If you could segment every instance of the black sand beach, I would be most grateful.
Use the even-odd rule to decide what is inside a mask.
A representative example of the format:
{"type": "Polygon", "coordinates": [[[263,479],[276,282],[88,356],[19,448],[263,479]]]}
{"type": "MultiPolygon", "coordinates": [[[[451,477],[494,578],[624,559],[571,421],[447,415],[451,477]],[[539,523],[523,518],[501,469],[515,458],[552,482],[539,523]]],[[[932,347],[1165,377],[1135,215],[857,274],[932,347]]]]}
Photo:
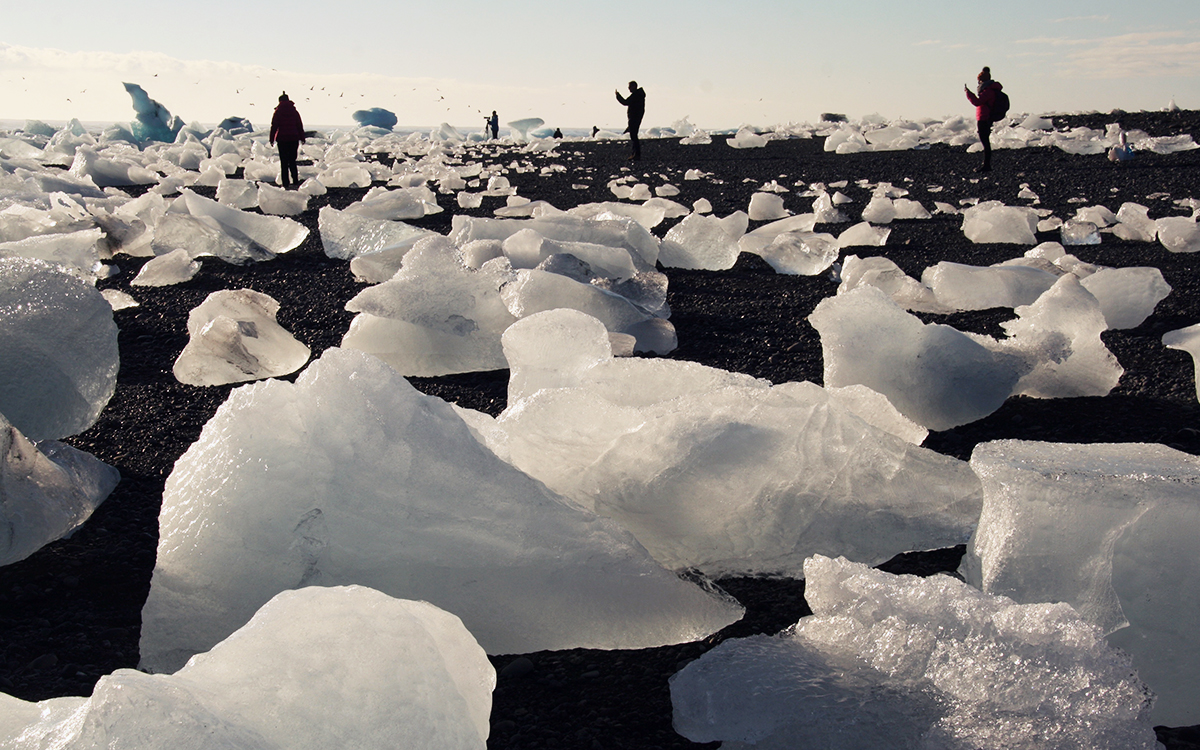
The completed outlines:
{"type": "MultiPolygon", "coordinates": [[[[338,345],[352,318],[342,306],[365,285],[354,281],[347,263],[325,257],[317,231],[317,210],[324,205],[342,207],[362,197],[366,189],[337,189],[318,199],[298,219],[312,230],[303,246],[272,261],[238,267],[210,258],[192,281],[167,288],[128,287],[145,259],[116,258],[122,273],[99,284],[133,293],[141,306],[114,313],[120,331],[121,365],[116,394],[94,427],[66,441],[121,470],[122,481],[110,497],[72,537],[52,544],[22,562],[0,568],[0,691],[28,700],[89,694],[100,675],[137,666],[140,615],[154,565],[162,489],[171,468],[232,389],[183,386],[172,377],[171,366],[186,342],[186,314],[211,292],[231,288],[252,288],[280,300],[279,322],[314,352],[338,345]]],[[[1044,148],[996,151],[992,174],[974,173],[982,157],[960,147],[844,155],[824,153],[820,139],[777,140],[760,149],[733,150],[718,136],[711,145],[683,146],[676,140],[643,140],[644,160],[631,167],[624,142],[564,143],[549,157],[490,147],[485,161],[529,163],[535,169],[506,175],[521,195],[563,207],[614,199],[605,184],[625,174],[651,186],[674,183],[684,206],[706,197],[719,217],[746,208],[753,191],[772,179],[794,191],[783,196],[786,206],[797,214],[811,209],[794,184],[846,181],[854,217],[871,193],[857,181],[891,182],[928,207],[973,198],[1025,205],[1016,195],[1026,183],[1056,216],[1066,219],[1079,207],[1102,204],[1115,211],[1126,200],[1149,206],[1151,218],[1192,214],[1172,201],[1200,196],[1200,150],[1162,156],[1144,153],[1123,164],[1044,148]],[[537,167],[560,163],[568,170],[540,176],[537,167]],[[712,177],[685,182],[687,169],[700,169],[712,177]]],[[[635,651],[578,650],[492,657],[500,675],[494,699],[490,748],[698,748],[673,731],[667,681],[674,672],[725,638],[779,631],[807,613],[801,581],[732,578],[717,583],[748,607],[746,618],[702,642],[635,651]]],[[[1043,400],[1015,397],[984,420],[928,436],[926,447],[966,460],[977,443],[1001,438],[1071,442],[1157,442],[1200,456],[1200,411],[1190,355],[1161,346],[1162,334],[1200,321],[1200,255],[1170,253],[1157,243],[1124,242],[1106,234],[1101,245],[1068,248],[1084,261],[1111,266],[1155,266],[1174,290],[1138,329],[1105,332],[1104,339],[1126,372],[1108,397],[1043,400]]],[[[776,381],[823,381],[820,339],[805,318],[837,285],[827,277],[778,276],[758,257],[743,255],[732,270],[719,272],[668,270],[671,319],[678,331],[679,348],[669,356],[776,381]]],[[[938,214],[928,220],[895,221],[886,247],[856,249],[858,255],[885,254],[913,276],[942,259],[984,266],[1020,255],[1026,248],[1010,245],[974,245],[962,234],[959,217],[938,214]]],[[[412,379],[418,389],[494,415],[505,407],[506,371],[412,379]]],[[[1200,112],[1055,116],[1056,127],[1121,125],[1159,135],[1189,133],[1200,142],[1200,112]]],[[[903,555],[884,566],[890,571],[926,574],[956,569],[961,548],[903,555]]],[[[924,317],[967,330],[998,335],[1011,310],[924,317]]],[[[464,211],[442,196],[443,212],[412,223],[446,234],[454,213],[489,216],[505,199],[485,198],[481,208],[464,211]]],[[[1169,748],[1200,747],[1200,727],[1159,731],[1169,748]]],[[[654,231],[661,237],[674,222],[670,219],[654,231]]]]}

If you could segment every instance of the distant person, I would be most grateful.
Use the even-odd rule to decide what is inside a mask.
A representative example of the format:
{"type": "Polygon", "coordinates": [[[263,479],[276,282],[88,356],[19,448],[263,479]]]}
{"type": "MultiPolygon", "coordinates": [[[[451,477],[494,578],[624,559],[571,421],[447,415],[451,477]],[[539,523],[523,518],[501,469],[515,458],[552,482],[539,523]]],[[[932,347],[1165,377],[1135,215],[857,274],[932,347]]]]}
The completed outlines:
{"type": "Polygon", "coordinates": [[[492,139],[498,139],[498,132],[499,124],[497,112],[494,109],[490,117],[486,118],[487,128],[490,130],[492,139]]]}
{"type": "Polygon", "coordinates": [[[977,129],[984,153],[984,164],[976,171],[988,173],[991,169],[991,152],[990,135],[993,122],[993,107],[1002,88],[1000,83],[992,80],[989,66],[984,66],[977,77],[977,91],[973,94],[968,86],[964,84],[964,90],[968,99],[976,108],[977,129]]]}
{"type": "Polygon", "coordinates": [[[560,128],[556,128],[553,134],[553,138],[559,139],[563,138],[563,134],[560,128]]]}
{"type": "Polygon", "coordinates": [[[291,187],[299,187],[297,160],[299,144],[305,141],[305,132],[301,117],[285,91],[280,96],[272,118],[269,139],[272,146],[277,143],[281,165],[281,186],[286,190],[289,186],[289,176],[291,187]]]}
{"type": "Polygon", "coordinates": [[[597,126],[593,126],[592,131],[592,137],[595,138],[599,131],[599,129],[597,126]]]}
{"type": "Polygon", "coordinates": [[[628,125],[626,131],[630,136],[632,152],[629,158],[631,160],[640,160],[641,156],[640,144],[638,134],[645,110],[645,91],[637,85],[636,81],[629,81],[628,88],[630,93],[628,97],[623,97],[619,91],[615,91],[617,100],[623,105],[627,107],[628,125]]]}

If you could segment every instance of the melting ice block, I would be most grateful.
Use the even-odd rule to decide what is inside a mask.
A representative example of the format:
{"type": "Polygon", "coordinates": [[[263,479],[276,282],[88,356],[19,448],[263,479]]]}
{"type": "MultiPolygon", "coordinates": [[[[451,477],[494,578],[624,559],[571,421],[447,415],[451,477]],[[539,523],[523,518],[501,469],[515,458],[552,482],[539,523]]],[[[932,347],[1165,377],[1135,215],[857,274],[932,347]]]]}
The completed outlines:
{"type": "Polygon", "coordinates": [[[300,214],[307,210],[309,196],[301,192],[287,190],[264,183],[260,183],[257,192],[257,203],[264,214],[291,216],[300,214]]]}
{"type": "Polygon", "coordinates": [[[1083,278],[1081,283],[1099,302],[1108,328],[1113,330],[1137,328],[1152,313],[1158,303],[1167,297],[1171,290],[1159,269],[1150,267],[1129,267],[1125,268],[1103,268],[1083,278]]]}
{"type": "Polygon", "coordinates": [[[506,365],[500,343],[500,334],[516,320],[500,293],[501,287],[514,279],[512,269],[504,259],[487,262],[478,270],[463,265],[454,246],[441,236],[421,240],[409,251],[400,270],[386,282],[363,290],[346,304],[346,310],[358,313],[342,341],[342,347],[360,350],[382,358],[405,376],[434,376],[452,373],[503,369],[506,365]]]}
{"type": "Polygon", "coordinates": [[[154,257],[145,264],[134,279],[130,282],[132,286],[163,286],[176,284],[191,280],[200,269],[201,265],[198,261],[193,260],[187,250],[180,248],[163,255],[154,257]]]}
{"type": "Polygon", "coordinates": [[[1184,253],[1200,252],[1200,226],[1194,218],[1176,216],[1160,218],[1155,221],[1159,241],[1169,252],[1184,253]]]}
{"type": "Polygon", "coordinates": [[[950,310],[981,310],[999,307],[1014,308],[1018,306],[1031,304],[1058,280],[1058,275],[1045,270],[1024,265],[1009,265],[982,267],[944,261],[923,270],[921,282],[932,290],[939,304],[950,310]]]}
{"type": "Polygon", "coordinates": [[[1012,392],[1019,378],[1030,368],[1017,356],[993,351],[950,326],[924,323],[899,307],[882,289],[863,285],[820,302],[808,319],[820,334],[824,363],[824,384],[835,387],[862,384],[886,396],[905,416],[930,429],[941,430],[980,419],[996,410],[1012,392]]]}
{"type": "Polygon", "coordinates": [[[1009,243],[1033,245],[1037,243],[1035,233],[1039,217],[1033,208],[1007,206],[998,201],[985,201],[963,211],[962,230],[969,240],[976,243],[1009,243]]]}
{"type": "Polygon", "coordinates": [[[1197,399],[1200,400],[1200,323],[1172,331],[1163,335],[1162,342],[1166,347],[1187,352],[1193,357],[1194,370],[1197,374],[1196,381],[1197,399]]]}
{"type": "Polygon", "coordinates": [[[187,212],[201,221],[215,222],[225,233],[246,238],[271,254],[281,254],[296,248],[307,238],[309,230],[294,220],[278,216],[266,216],[247,212],[225,206],[185,189],[177,202],[182,200],[187,212]]]}
{"type": "Polygon", "coordinates": [[[142,618],[142,667],[169,672],[230,634],[278,591],[310,585],[364,584],[394,596],[428,601],[457,615],[490,654],[566,648],[638,648],[700,639],[739,618],[741,607],[663,570],[627,532],[567,501],[483,448],[450,404],[419,393],[377,357],[331,348],[292,383],[271,380],[235,389],[175,466],[164,491],[157,564],[142,618]]]}
{"type": "Polygon", "coordinates": [[[62,266],[83,278],[92,279],[100,263],[98,245],[103,239],[104,234],[98,227],[69,232],[37,235],[14,241],[0,243],[0,258],[11,258],[18,257],[39,259],[62,266]]]}
{"type": "Polygon", "coordinates": [[[790,214],[785,207],[781,196],[763,192],[757,192],[752,195],[747,212],[750,219],[755,221],[766,220],[778,220],[786,217],[790,214]]]}
{"type": "Polygon", "coordinates": [[[626,216],[605,215],[605,217],[585,218],[568,215],[560,215],[528,220],[492,219],[456,215],[452,220],[451,240],[460,248],[472,241],[494,239],[503,240],[524,229],[531,229],[547,239],[563,242],[578,242],[624,248],[636,254],[651,267],[658,261],[660,241],[637,221],[626,216]]]}
{"type": "Polygon", "coordinates": [[[31,442],[0,413],[0,528],[5,530],[0,536],[0,565],[6,565],[25,558],[49,542],[62,538],[85,521],[119,482],[119,472],[89,454],[55,441],[31,442]]]}
{"type": "Polygon", "coordinates": [[[513,464],[579,504],[620,522],[664,565],[677,569],[693,568],[712,574],[797,573],[804,557],[817,551],[841,552],[880,562],[901,551],[948,546],[968,536],[978,505],[976,482],[962,462],[916,447],[865,422],[814,383],[772,384],[744,375],[679,361],[613,358],[604,325],[575,310],[555,310],[524,318],[504,332],[504,344],[511,371],[508,406],[484,438],[513,464]]]}
{"type": "Polygon", "coordinates": [[[486,744],[495,674],[483,651],[458,618],[427,603],[395,599],[363,586],[308,588],[280,593],[268,602],[239,630],[171,675],[148,674],[124,668],[100,679],[90,698],[59,698],[33,704],[0,695],[0,725],[22,740],[12,747],[135,747],[144,750],[178,750],[182,748],[239,748],[243,750],[316,750],[334,747],[393,748],[401,737],[405,747],[426,749],[483,750],[486,744]]]}
{"type": "Polygon", "coordinates": [[[1063,604],[1017,604],[1005,597],[986,595],[949,576],[895,576],[846,560],[815,556],[805,562],[806,598],[814,613],[779,635],[729,639],[684,668],[670,680],[675,730],[694,742],[724,741],[726,748],[838,747],[843,748],[1026,750],[1085,747],[1100,750],[1153,750],[1159,746],[1149,716],[1153,699],[1131,668],[1127,656],[1106,644],[1100,631],[1063,604]]]}
{"type": "Polygon", "coordinates": [[[985,499],[980,521],[962,566],[967,580],[987,592],[1008,596],[1020,602],[1066,602],[1109,635],[1108,641],[1130,653],[1139,674],[1159,696],[1152,718],[1156,724],[1179,726],[1200,723],[1200,654],[1194,635],[1200,624],[1200,596],[1195,585],[1200,569],[1195,540],[1200,530],[1200,459],[1156,444],[1054,444],[1007,440],[977,445],[970,462],[983,484],[985,499]]]}
{"type": "Polygon", "coordinates": [[[731,232],[728,224],[714,216],[692,213],[668,231],[663,241],[660,253],[660,260],[663,266],[673,268],[716,270],[726,270],[733,267],[740,252],[738,242],[743,232],[731,232]]]}
{"type": "Polygon", "coordinates": [[[27,258],[0,259],[0,412],[25,435],[34,440],[56,439],[82,432],[93,424],[114,393],[119,362],[117,331],[110,305],[94,287],[55,265],[27,258]]]}
{"type": "Polygon", "coordinates": [[[400,268],[402,257],[418,240],[435,235],[432,231],[415,227],[402,222],[374,219],[338,210],[327,205],[318,212],[318,227],[324,251],[331,258],[352,259],[365,255],[379,253],[373,260],[378,262],[372,266],[383,267],[385,258],[393,259],[394,265],[387,263],[392,271],[382,278],[367,279],[376,283],[384,281],[400,268]]]}
{"type": "Polygon", "coordinates": [[[247,289],[215,291],[189,313],[187,325],[189,342],[173,365],[173,374],[182,383],[201,386],[220,385],[285,375],[296,371],[308,361],[311,350],[292,336],[275,321],[280,304],[268,295],[247,289]]]}

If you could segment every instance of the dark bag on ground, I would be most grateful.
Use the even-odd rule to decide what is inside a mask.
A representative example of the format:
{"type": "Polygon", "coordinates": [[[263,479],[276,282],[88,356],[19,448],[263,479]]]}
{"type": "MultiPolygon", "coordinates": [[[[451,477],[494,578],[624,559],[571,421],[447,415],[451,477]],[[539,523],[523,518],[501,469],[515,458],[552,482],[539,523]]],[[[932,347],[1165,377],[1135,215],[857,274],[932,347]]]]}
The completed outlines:
{"type": "Polygon", "coordinates": [[[996,92],[994,100],[990,108],[990,118],[993,123],[997,122],[1005,118],[1009,110],[1010,102],[1008,95],[1002,90],[996,92]]]}

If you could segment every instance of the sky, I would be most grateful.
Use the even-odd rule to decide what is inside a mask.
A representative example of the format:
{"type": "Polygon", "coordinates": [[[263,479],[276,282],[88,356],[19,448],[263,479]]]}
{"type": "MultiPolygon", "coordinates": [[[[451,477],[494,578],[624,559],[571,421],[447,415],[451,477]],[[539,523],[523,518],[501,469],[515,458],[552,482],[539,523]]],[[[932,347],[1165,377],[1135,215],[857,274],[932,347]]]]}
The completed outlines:
{"type": "Polygon", "coordinates": [[[401,125],[479,127],[494,108],[502,123],[533,116],[560,128],[623,128],[624,110],[613,94],[635,78],[648,94],[644,127],[669,125],[685,117],[705,130],[813,122],[824,112],[912,119],[974,114],[961,89],[987,64],[1009,94],[1013,113],[1165,109],[1172,100],[1183,109],[1200,109],[1200,1],[1169,0],[1061,2],[1010,0],[1006,3],[767,0],[610,0],[600,3],[450,0],[440,2],[211,0],[193,5],[151,0],[56,0],[51,13],[40,3],[10,3],[0,27],[0,121],[128,122],[134,115],[122,82],[133,82],[183,120],[213,125],[230,115],[265,127],[281,90],[290,93],[308,126],[352,126],[355,110],[377,107],[395,112],[401,125]]]}

